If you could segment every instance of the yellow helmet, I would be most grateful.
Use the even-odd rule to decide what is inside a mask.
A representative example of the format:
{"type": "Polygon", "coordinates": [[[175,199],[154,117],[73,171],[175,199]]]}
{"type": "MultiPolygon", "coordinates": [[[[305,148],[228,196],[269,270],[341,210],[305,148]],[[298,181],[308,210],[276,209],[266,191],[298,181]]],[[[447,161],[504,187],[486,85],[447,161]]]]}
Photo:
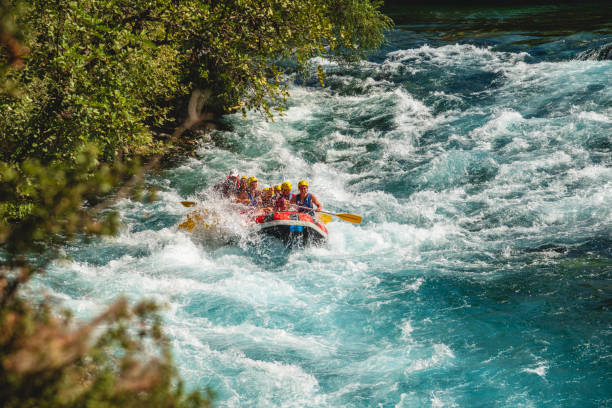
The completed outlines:
{"type": "Polygon", "coordinates": [[[270,187],[266,187],[261,191],[266,192],[270,190],[270,187]]]}
{"type": "Polygon", "coordinates": [[[290,182],[286,181],[287,182],[283,182],[281,186],[282,190],[292,190],[292,186],[290,182]]]}
{"type": "Polygon", "coordinates": [[[299,180],[298,187],[304,186],[308,187],[309,185],[307,181],[305,180],[301,180],[300,182],[299,180]]]}
{"type": "Polygon", "coordinates": [[[255,176],[251,176],[248,180],[249,184],[254,183],[252,182],[257,182],[258,180],[255,176]]]}
{"type": "Polygon", "coordinates": [[[274,188],[275,191],[282,191],[281,185],[275,185],[274,188]]]}
{"type": "Polygon", "coordinates": [[[249,178],[245,175],[244,174],[241,178],[241,179],[245,179],[245,180],[249,178]]]}

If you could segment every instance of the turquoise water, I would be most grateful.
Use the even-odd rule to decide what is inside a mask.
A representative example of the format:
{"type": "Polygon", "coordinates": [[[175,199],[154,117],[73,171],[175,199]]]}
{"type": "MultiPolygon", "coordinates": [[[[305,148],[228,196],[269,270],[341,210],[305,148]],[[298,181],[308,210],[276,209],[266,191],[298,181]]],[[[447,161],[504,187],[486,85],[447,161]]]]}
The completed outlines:
{"type": "Polygon", "coordinates": [[[328,75],[325,89],[315,80],[295,80],[286,116],[272,123],[256,115],[227,117],[232,130],[217,132],[197,150],[197,156],[148,179],[161,188],[160,200],[148,204],[125,200],[117,203],[125,227],[117,237],[65,248],[72,261],[55,264],[49,273],[35,282],[82,318],[93,316],[122,294],[135,301],[147,296],[167,305],[164,316],[178,368],[190,387],[213,387],[221,407],[492,407],[599,407],[612,405],[612,61],[577,59],[579,54],[612,43],[609,31],[578,31],[538,37],[523,30],[451,37],[405,24],[389,34],[390,45],[358,67],[345,68],[325,59],[316,59],[328,75]],[[209,235],[193,238],[174,227],[187,211],[179,202],[186,199],[204,200],[204,207],[224,210],[225,204],[212,201],[205,193],[234,166],[266,183],[305,178],[326,209],[363,215],[362,225],[336,221],[329,223],[330,238],[325,246],[287,251],[275,241],[258,241],[236,222],[227,227],[238,242],[225,246],[209,235]]]}

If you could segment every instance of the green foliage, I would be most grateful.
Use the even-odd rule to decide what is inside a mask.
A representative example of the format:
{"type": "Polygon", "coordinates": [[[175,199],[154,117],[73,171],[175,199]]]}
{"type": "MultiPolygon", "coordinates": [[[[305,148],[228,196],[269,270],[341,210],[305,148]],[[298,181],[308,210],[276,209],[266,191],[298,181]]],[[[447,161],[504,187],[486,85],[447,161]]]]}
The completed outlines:
{"type": "MultiPolygon", "coordinates": [[[[46,163],[55,160],[74,160],[74,154],[82,143],[96,144],[105,161],[141,152],[149,155],[163,150],[161,142],[153,140],[151,130],[168,129],[182,113],[187,94],[196,89],[206,89],[212,93],[208,108],[217,114],[239,110],[259,110],[271,118],[282,109],[288,95],[286,71],[305,69],[308,59],[316,55],[334,55],[352,61],[384,42],[383,32],[390,27],[390,20],[379,12],[380,2],[367,0],[163,0],[140,2],[121,0],[82,0],[78,2],[36,0],[26,3],[18,2],[25,8],[18,20],[12,13],[4,12],[6,29],[18,25],[23,26],[23,49],[29,49],[23,69],[10,69],[4,64],[5,80],[19,85],[20,95],[0,93],[0,161],[17,162],[34,157],[46,163]]],[[[16,61],[14,53],[4,53],[6,61],[16,61]]],[[[15,1],[0,0],[7,4],[15,1]]]]}
{"type": "Polygon", "coordinates": [[[215,106],[222,112],[237,110],[259,110],[271,118],[274,110],[282,110],[288,94],[287,82],[284,75],[288,69],[303,70],[308,59],[316,55],[336,54],[343,59],[352,61],[365,56],[366,52],[381,45],[384,40],[384,30],[391,27],[391,20],[378,12],[382,2],[366,0],[291,0],[235,0],[220,2],[211,2],[199,12],[184,17],[186,34],[184,52],[189,54],[188,64],[189,78],[194,87],[212,89],[215,106]]]}
{"type": "Polygon", "coordinates": [[[292,57],[299,65],[303,65],[307,59],[324,51],[324,42],[332,33],[332,27],[325,14],[326,8],[324,2],[313,0],[290,1],[284,0],[262,0],[258,1],[239,1],[213,2],[202,12],[189,18],[190,33],[186,39],[184,51],[190,53],[189,78],[194,86],[212,90],[215,105],[222,111],[258,109],[272,117],[271,107],[280,108],[288,95],[287,85],[282,76],[284,69],[279,62],[292,57]]]}
{"type": "Polygon", "coordinates": [[[18,165],[0,162],[0,245],[10,254],[19,254],[34,251],[40,252],[49,247],[49,243],[56,241],[61,243],[78,233],[91,235],[110,234],[116,230],[117,218],[114,213],[109,213],[100,221],[90,210],[83,206],[83,202],[94,202],[107,193],[125,177],[136,169],[137,163],[133,164],[131,169],[122,163],[117,161],[113,166],[98,163],[96,148],[90,147],[75,154],[75,161],[69,166],[59,162],[44,166],[36,159],[27,159],[18,165]]]}
{"type": "Polygon", "coordinates": [[[22,22],[28,33],[26,44],[31,50],[24,69],[13,73],[14,80],[20,83],[23,95],[19,98],[3,97],[0,101],[0,150],[4,156],[1,160],[15,162],[34,157],[46,162],[56,159],[73,160],[75,152],[82,143],[96,144],[106,160],[136,152],[153,152],[160,149],[153,144],[150,127],[160,127],[167,123],[170,100],[187,92],[180,84],[181,55],[174,45],[156,44],[152,41],[161,29],[156,26],[135,27],[140,10],[123,5],[121,1],[103,2],[91,0],[76,2],[51,2],[43,0],[31,2],[22,22]]]}
{"type": "Polygon", "coordinates": [[[346,60],[353,62],[365,57],[368,51],[379,47],[385,41],[384,32],[392,27],[393,23],[391,19],[380,12],[380,8],[384,5],[384,0],[332,0],[329,6],[329,14],[334,30],[334,37],[338,43],[336,48],[338,55],[346,60]]]}
{"type": "Polygon", "coordinates": [[[27,50],[21,43],[21,31],[16,21],[17,17],[23,12],[23,2],[15,0],[0,0],[0,90],[10,94],[15,93],[16,89],[14,83],[6,76],[11,68],[19,68],[23,67],[23,57],[27,50]]]}

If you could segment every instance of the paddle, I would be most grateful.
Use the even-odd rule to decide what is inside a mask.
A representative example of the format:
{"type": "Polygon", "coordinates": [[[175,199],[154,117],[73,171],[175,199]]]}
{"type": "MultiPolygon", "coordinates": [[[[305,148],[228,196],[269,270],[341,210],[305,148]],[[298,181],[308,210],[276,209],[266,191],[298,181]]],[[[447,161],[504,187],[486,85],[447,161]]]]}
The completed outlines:
{"type": "MultiPolygon", "coordinates": [[[[327,214],[331,215],[336,216],[341,219],[348,222],[359,224],[362,222],[362,217],[358,215],[353,214],[335,213],[324,211],[320,211],[321,215],[319,217],[323,223],[328,223],[332,218],[324,217],[323,214],[327,214]]],[[[192,201],[181,201],[181,204],[186,207],[192,207],[196,205],[196,202],[192,201]]],[[[311,208],[307,207],[295,206],[304,209],[312,210],[311,208]]]]}
{"type": "Polygon", "coordinates": [[[179,230],[186,230],[191,233],[197,226],[201,225],[208,229],[218,224],[218,219],[216,217],[209,221],[209,211],[206,209],[198,209],[192,211],[186,215],[186,220],[177,226],[179,230]],[[208,222],[212,222],[212,224],[205,223],[205,218],[208,222]]]}
{"type": "Polygon", "coordinates": [[[318,215],[318,219],[324,223],[325,224],[329,223],[332,219],[332,218],[330,215],[321,213],[319,214],[318,215]]]}
{"type": "MultiPolygon", "coordinates": [[[[326,214],[333,215],[345,221],[353,223],[360,224],[362,220],[362,217],[358,215],[352,214],[335,213],[324,211],[317,211],[324,214],[326,214]]],[[[309,210],[313,210],[314,209],[308,207],[298,206],[296,204],[296,207],[305,209],[309,210]]]]}
{"type": "Polygon", "coordinates": [[[362,221],[362,217],[358,215],[352,214],[334,213],[322,211],[320,211],[321,213],[333,215],[345,221],[357,224],[360,224],[362,221]]]}

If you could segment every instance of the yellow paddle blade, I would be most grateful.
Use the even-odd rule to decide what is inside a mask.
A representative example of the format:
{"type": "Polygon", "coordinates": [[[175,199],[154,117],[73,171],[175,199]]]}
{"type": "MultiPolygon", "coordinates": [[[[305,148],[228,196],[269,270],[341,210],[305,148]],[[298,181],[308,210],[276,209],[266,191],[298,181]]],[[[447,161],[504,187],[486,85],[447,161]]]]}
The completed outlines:
{"type": "Polygon", "coordinates": [[[185,230],[189,232],[192,232],[195,227],[195,223],[191,220],[190,219],[178,225],[178,229],[181,230],[185,230]]]}
{"type": "Polygon", "coordinates": [[[353,223],[360,224],[362,220],[362,217],[354,214],[335,214],[336,216],[345,221],[353,223]]]}
{"type": "Polygon", "coordinates": [[[186,207],[192,207],[196,205],[197,204],[193,201],[181,201],[181,204],[186,207]]]}
{"type": "MultiPolygon", "coordinates": [[[[179,230],[185,230],[191,233],[197,226],[202,225],[207,229],[211,227],[210,225],[204,222],[205,217],[209,214],[207,209],[200,209],[192,211],[186,215],[186,220],[177,226],[179,230]]],[[[216,224],[218,222],[215,218],[216,224]]]]}
{"type": "Polygon", "coordinates": [[[318,214],[318,219],[325,224],[329,223],[332,219],[333,217],[327,214],[321,213],[318,214]]]}

